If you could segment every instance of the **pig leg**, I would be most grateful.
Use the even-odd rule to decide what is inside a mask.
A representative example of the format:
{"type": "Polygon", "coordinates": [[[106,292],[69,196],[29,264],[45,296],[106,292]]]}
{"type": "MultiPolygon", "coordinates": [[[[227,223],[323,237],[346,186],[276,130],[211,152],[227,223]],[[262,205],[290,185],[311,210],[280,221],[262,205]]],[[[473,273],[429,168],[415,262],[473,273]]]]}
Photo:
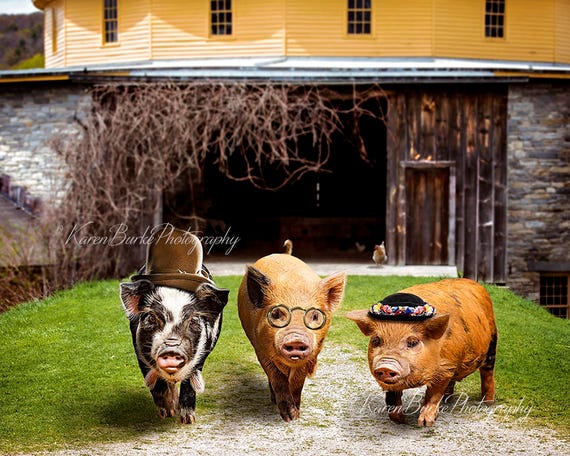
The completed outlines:
{"type": "Polygon", "coordinates": [[[453,396],[454,394],[455,381],[450,381],[450,382],[447,387],[444,394],[444,398],[447,398],[453,396]]]}
{"type": "Polygon", "coordinates": [[[280,414],[284,421],[289,422],[299,418],[299,410],[290,391],[288,378],[282,373],[274,367],[268,366],[265,370],[268,377],[272,401],[277,404],[280,414]]]}
{"type": "Polygon", "coordinates": [[[151,390],[150,390],[161,417],[162,418],[170,417],[175,415],[177,411],[177,405],[178,399],[177,397],[176,384],[167,382],[159,377],[151,390]]]}
{"type": "Polygon", "coordinates": [[[488,351],[484,362],[480,368],[481,387],[482,397],[482,401],[489,403],[494,402],[495,390],[494,371],[497,342],[497,334],[495,333],[492,337],[488,351]]]}
{"type": "Polygon", "coordinates": [[[191,383],[191,379],[186,379],[181,382],[179,402],[179,406],[180,422],[183,424],[193,424],[195,420],[196,393],[191,383]]]}
{"type": "Polygon", "coordinates": [[[305,374],[301,372],[294,375],[290,376],[289,382],[289,386],[291,394],[293,398],[294,403],[297,409],[300,411],[301,399],[302,392],[304,384],[306,378],[305,374]]]}
{"type": "Polygon", "coordinates": [[[424,426],[429,427],[433,425],[437,419],[438,413],[439,405],[448,386],[448,382],[443,381],[443,384],[433,385],[427,388],[422,408],[418,420],[418,426],[424,426]]]}
{"type": "Polygon", "coordinates": [[[406,419],[403,412],[402,401],[402,391],[387,391],[385,396],[385,400],[389,411],[389,418],[393,421],[397,423],[402,424],[406,423],[406,419]]]}

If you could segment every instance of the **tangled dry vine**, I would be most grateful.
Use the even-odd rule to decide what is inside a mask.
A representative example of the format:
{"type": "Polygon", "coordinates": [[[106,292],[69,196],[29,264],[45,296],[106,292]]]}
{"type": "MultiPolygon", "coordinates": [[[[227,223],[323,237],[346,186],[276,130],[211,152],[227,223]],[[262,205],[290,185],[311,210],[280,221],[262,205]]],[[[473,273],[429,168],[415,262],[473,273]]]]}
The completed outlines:
{"type": "Polygon", "coordinates": [[[87,111],[77,113],[78,134],[59,134],[52,138],[51,145],[61,156],[67,169],[67,193],[61,204],[47,213],[45,219],[50,247],[55,263],[51,287],[60,288],[85,279],[122,276],[134,270],[140,260],[127,245],[111,246],[71,242],[69,235],[78,226],[93,234],[104,233],[117,224],[125,224],[137,233],[144,226],[159,219],[163,195],[172,190],[179,179],[201,180],[205,165],[215,166],[226,178],[249,181],[254,186],[265,189],[278,189],[310,172],[325,172],[334,135],[347,133],[346,118],[350,120],[350,133],[362,159],[368,157],[359,132],[359,120],[366,116],[383,119],[382,109],[377,107],[384,96],[381,88],[375,87],[362,91],[354,87],[335,89],[319,86],[305,86],[281,84],[249,84],[245,82],[225,83],[208,81],[182,84],[174,83],[95,86],[91,92],[92,104],[87,111]],[[370,110],[370,103],[376,103],[376,107],[370,110]],[[63,227],[54,232],[53,226],[63,227]]]}

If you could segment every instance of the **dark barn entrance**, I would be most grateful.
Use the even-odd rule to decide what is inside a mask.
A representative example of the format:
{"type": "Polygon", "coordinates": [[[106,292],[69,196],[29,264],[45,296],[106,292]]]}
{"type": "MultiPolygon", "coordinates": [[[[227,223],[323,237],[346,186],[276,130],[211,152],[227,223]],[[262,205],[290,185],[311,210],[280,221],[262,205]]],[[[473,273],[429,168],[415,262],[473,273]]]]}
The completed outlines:
{"type": "Polygon", "coordinates": [[[327,172],[305,174],[300,180],[291,183],[276,191],[261,190],[246,182],[236,182],[225,177],[213,166],[206,170],[204,178],[204,191],[209,203],[208,217],[223,221],[226,227],[240,236],[241,240],[235,252],[248,256],[255,256],[280,251],[284,239],[291,238],[294,243],[294,253],[303,258],[370,259],[373,245],[385,239],[386,184],[386,128],[382,121],[372,118],[364,118],[359,123],[360,132],[369,156],[369,161],[365,162],[360,158],[357,144],[346,135],[338,134],[333,141],[330,159],[326,167],[327,172]]]}

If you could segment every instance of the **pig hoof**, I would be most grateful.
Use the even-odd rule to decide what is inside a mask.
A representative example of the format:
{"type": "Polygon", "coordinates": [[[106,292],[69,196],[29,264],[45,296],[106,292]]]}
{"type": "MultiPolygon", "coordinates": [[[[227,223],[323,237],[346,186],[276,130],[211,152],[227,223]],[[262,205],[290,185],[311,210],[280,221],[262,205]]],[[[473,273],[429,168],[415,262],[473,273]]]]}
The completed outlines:
{"type": "Polygon", "coordinates": [[[401,411],[396,411],[398,412],[390,412],[389,414],[389,418],[394,422],[400,424],[404,424],[407,422],[405,416],[401,411]]]}
{"type": "Polygon", "coordinates": [[[158,410],[160,417],[164,419],[164,418],[171,417],[176,415],[176,410],[172,408],[167,408],[159,407],[158,410]]]}
{"type": "Polygon", "coordinates": [[[181,410],[180,415],[180,420],[181,424],[194,424],[195,422],[195,414],[193,410],[181,410]]]}
{"type": "Polygon", "coordinates": [[[282,419],[286,422],[288,422],[293,421],[298,419],[300,415],[300,412],[298,408],[294,406],[290,406],[290,407],[285,404],[283,407],[280,407],[280,412],[282,419]]]}
{"type": "Polygon", "coordinates": [[[418,422],[418,426],[423,427],[423,426],[428,427],[430,427],[434,425],[437,417],[437,415],[433,415],[426,414],[422,412],[419,417],[418,422]]]}

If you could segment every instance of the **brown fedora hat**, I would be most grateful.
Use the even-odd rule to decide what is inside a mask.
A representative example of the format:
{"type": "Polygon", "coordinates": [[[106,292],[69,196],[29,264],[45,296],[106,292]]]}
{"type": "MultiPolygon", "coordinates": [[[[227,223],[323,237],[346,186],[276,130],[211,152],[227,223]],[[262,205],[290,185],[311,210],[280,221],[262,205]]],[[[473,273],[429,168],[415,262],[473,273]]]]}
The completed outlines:
{"type": "Polygon", "coordinates": [[[151,281],[154,285],[171,287],[180,289],[194,293],[200,284],[207,283],[216,286],[208,273],[203,266],[203,250],[199,239],[190,232],[171,227],[161,231],[147,247],[145,268],[141,273],[131,277],[132,282],[143,279],[151,281]]]}

